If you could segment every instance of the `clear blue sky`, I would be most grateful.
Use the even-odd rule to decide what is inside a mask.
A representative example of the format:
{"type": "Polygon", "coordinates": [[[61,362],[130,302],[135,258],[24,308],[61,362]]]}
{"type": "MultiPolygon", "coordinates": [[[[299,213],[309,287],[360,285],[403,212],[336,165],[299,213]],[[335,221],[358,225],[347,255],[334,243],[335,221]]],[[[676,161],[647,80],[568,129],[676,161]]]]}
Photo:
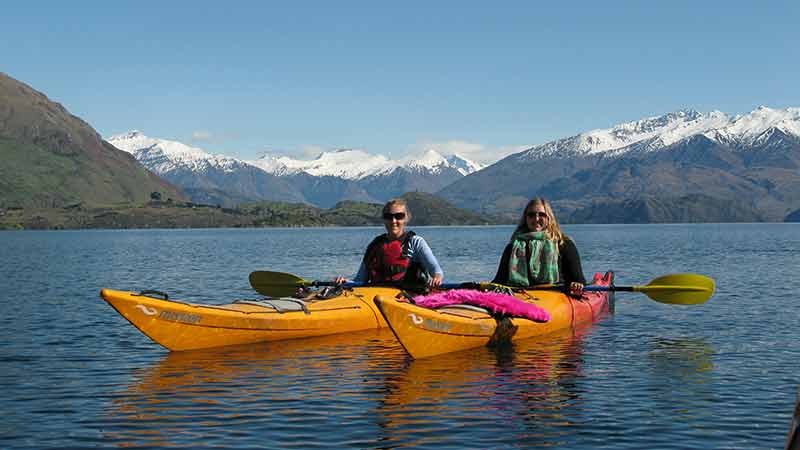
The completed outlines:
{"type": "Polygon", "coordinates": [[[430,143],[462,142],[470,151],[499,152],[685,108],[741,114],[763,104],[775,108],[800,106],[800,1],[538,2],[435,1],[415,2],[290,1],[282,2],[75,1],[4,1],[0,11],[0,70],[48,95],[94,126],[103,137],[137,128],[150,136],[179,140],[215,152],[248,159],[267,149],[298,156],[306,149],[358,148],[397,157],[430,143]]]}

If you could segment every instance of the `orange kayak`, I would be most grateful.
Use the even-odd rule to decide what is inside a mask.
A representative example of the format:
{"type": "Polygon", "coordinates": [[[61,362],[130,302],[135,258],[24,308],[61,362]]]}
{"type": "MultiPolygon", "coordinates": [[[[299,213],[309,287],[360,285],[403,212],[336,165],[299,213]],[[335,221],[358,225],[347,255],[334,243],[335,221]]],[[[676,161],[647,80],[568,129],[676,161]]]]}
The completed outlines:
{"type": "Polygon", "coordinates": [[[241,301],[216,306],[197,304],[171,300],[164,294],[152,291],[140,293],[107,289],[101,289],[100,296],[138,329],[152,340],[170,350],[177,351],[328,335],[388,326],[372,300],[376,296],[390,298],[398,294],[398,289],[386,287],[358,287],[345,290],[333,298],[308,300],[284,299],[241,301]]]}
{"type": "MultiPolygon", "coordinates": [[[[481,308],[456,306],[448,306],[437,309],[424,308],[400,299],[379,295],[374,300],[384,318],[405,350],[414,358],[423,358],[486,345],[492,342],[509,341],[545,335],[563,330],[574,329],[580,325],[594,322],[613,308],[614,294],[608,291],[586,292],[579,300],[553,290],[520,290],[513,295],[524,301],[530,302],[546,310],[552,318],[547,322],[542,323],[520,318],[504,319],[498,328],[498,321],[481,308]]],[[[596,274],[592,284],[610,286],[613,282],[613,273],[609,272],[604,275],[596,274]]]]}

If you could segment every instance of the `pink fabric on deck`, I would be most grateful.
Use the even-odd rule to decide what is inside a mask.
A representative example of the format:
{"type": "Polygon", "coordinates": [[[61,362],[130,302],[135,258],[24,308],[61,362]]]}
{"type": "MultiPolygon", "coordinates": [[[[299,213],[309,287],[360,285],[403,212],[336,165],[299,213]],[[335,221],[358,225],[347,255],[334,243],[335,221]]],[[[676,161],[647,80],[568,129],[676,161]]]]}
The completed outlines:
{"type": "Polygon", "coordinates": [[[429,308],[439,308],[445,306],[457,304],[465,304],[483,307],[495,313],[506,314],[516,317],[522,317],[538,322],[548,322],[551,317],[547,311],[533,304],[525,302],[513,296],[499,293],[473,290],[454,289],[414,298],[414,304],[429,308]]]}

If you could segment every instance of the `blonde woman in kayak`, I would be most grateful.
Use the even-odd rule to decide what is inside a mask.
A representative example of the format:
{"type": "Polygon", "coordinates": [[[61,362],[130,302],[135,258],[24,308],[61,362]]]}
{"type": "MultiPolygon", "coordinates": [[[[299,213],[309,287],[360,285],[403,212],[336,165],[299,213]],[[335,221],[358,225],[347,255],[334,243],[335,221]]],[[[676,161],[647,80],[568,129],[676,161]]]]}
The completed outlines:
{"type": "MultiPolygon", "coordinates": [[[[411,220],[411,213],[405,201],[401,199],[393,199],[385,204],[382,211],[382,216],[387,233],[378,236],[368,246],[354,281],[371,284],[396,285],[406,287],[438,287],[443,281],[443,271],[425,240],[411,231],[406,231],[406,224],[411,220]]],[[[343,277],[338,277],[335,282],[342,283],[349,281],[343,277]]]]}
{"type": "Polygon", "coordinates": [[[509,243],[504,250],[497,272],[493,282],[514,287],[528,287],[544,284],[564,284],[565,290],[569,295],[577,297],[581,295],[586,282],[582,271],[579,253],[573,241],[562,232],[549,202],[543,198],[537,196],[527,204],[509,243]]]}

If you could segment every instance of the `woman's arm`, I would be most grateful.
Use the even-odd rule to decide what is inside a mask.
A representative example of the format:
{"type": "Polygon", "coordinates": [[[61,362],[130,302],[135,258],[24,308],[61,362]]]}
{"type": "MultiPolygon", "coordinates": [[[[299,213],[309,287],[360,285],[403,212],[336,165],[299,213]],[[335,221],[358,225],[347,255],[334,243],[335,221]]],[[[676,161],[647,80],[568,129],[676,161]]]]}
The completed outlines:
{"type": "Polygon", "coordinates": [[[438,275],[442,279],[444,273],[432,251],[425,240],[421,237],[416,235],[411,238],[410,248],[412,260],[421,264],[426,272],[434,276],[438,275]]]}
{"type": "MultiPolygon", "coordinates": [[[[366,265],[366,261],[367,253],[369,253],[369,246],[364,256],[361,261],[359,268],[355,277],[352,281],[360,283],[368,283],[369,279],[369,273],[366,265]]],[[[340,276],[334,280],[339,284],[344,283],[350,281],[346,277],[340,276]]]]}
{"type": "Polygon", "coordinates": [[[368,271],[366,265],[362,260],[361,264],[355,277],[353,280],[355,282],[366,283],[368,280],[368,271]]]}
{"type": "Polygon", "coordinates": [[[559,247],[562,276],[567,287],[572,282],[576,282],[585,285],[586,281],[582,269],[580,257],[577,249],[574,243],[571,239],[565,239],[560,248],[559,247]]]}
{"type": "Polygon", "coordinates": [[[496,274],[492,282],[499,284],[507,284],[508,280],[509,260],[510,258],[511,244],[508,244],[505,248],[502,255],[496,274]]]}

